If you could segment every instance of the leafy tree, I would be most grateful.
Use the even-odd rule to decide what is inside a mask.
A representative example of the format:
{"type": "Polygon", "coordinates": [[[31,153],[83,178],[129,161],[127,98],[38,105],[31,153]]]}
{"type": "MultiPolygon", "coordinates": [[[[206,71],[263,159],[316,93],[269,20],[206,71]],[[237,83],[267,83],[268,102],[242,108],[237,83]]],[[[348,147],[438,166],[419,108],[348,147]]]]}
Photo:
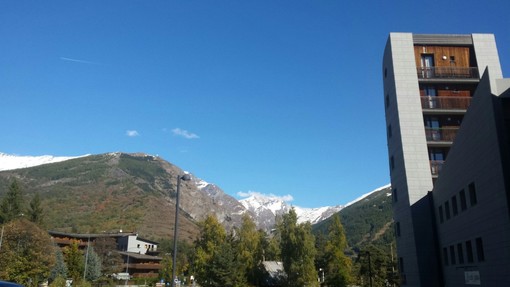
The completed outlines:
{"type": "Polygon", "coordinates": [[[207,279],[204,285],[201,282],[201,286],[212,287],[219,287],[228,286],[237,287],[246,286],[246,278],[244,272],[242,272],[245,267],[239,264],[238,258],[236,256],[230,242],[222,242],[218,247],[212,256],[206,276],[207,279]]]}
{"type": "Polygon", "coordinates": [[[165,254],[162,259],[161,264],[162,268],[159,271],[159,277],[165,281],[166,282],[171,282],[172,280],[173,257],[169,254],[165,254]]]}
{"type": "Polygon", "coordinates": [[[210,269],[212,265],[211,264],[214,256],[219,250],[225,242],[226,238],[226,232],[224,228],[214,216],[208,216],[204,221],[199,223],[200,232],[200,236],[195,243],[196,251],[194,262],[194,267],[197,277],[196,279],[200,285],[207,287],[216,285],[209,285],[209,281],[208,277],[211,273],[210,269]]]}
{"type": "Polygon", "coordinates": [[[94,242],[94,250],[97,254],[101,260],[101,273],[105,275],[109,275],[121,271],[123,268],[123,259],[121,254],[114,251],[117,250],[117,244],[115,238],[105,237],[98,237],[94,242]]]}
{"type": "Polygon", "coordinates": [[[78,241],[73,240],[70,246],[65,247],[64,252],[64,256],[68,269],[68,273],[69,277],[73,279],[76,282],[82,278],[84,269],[84,260],[82,251],[80,251],[78,245],[78,241]]]}
{"type": "Polygon", "coordinates": [[[351,281],[351,269],[352,263],[349,257],[346,256],[344,252],[347,248],[347,242],[343,227],[338,214],[333,216],[333,217],[330,225],[324,250],[325,272],[325,282],[327,286],[334,286],[343,287],[348,285],[351,281]]]}
{"type": "Polygon", "coordinates": [[[31,221],[37,224],[42,224],[43,218],[43,209],[41,205],[41,200],[39,194],[40,193],[36,193],[34,197],[32,199],[29,204],[29,208],[27,212],[30,220],[31,221]]]}
{"type": "Polygon", "coordinates": [[[4,227],[4,231],[0,253],[0,278],[29,286],[33,285],[46,280],[50,274],[50,271],[53,267],[55,263],[55,254],[54,247],[47,232],[41,229],[33,223],[25,219],[22,218],[9,221],[4,227]]]}
{"type": "Polygon", "coordinates": [[[54,281],[58,278],[56,277],[67,278],[67,274],[68,272],[67,268],[62,251],[58,246],[54,247],[56,257],[56,261],[54,266],[52,269],[49,277],[50,281],[54,281]]]}
{"type": "Polygon", "coordinates": [[[275,232],[271,235],[268,238],[266,235],[263,231],[259,231],[259,236],[262,250],[263,254],[263,260],[268,261],[280,261],[281,259],[280,242],[280,238],[279,233],[275,232]]]}
{"type": "Polygon", "coordinates": [[[23,211],[22,191],[20,186],[17,180],[13,180],[13,181],[9,187],[7,194],[4,197],[0,205],[0,223],[5,223],[10,221],[22,215],[23,211]]]}
{"type": "Polygon", "coordinates": [[[87,258],[86,263],[85,278],[90,281],[94,281],[98,279],[101,275],[101,260],[99,256],[95,251],[93,247],[89,246],[87,251],[85,251],[89,254],[85,257],[87,258]]]}
{"type": "Polygon", "coordinates": [[[61,276],[57,276],[49,285],[49,287],[66,287],[66,278],[61,276]]]}
{"type": "MultiPolygon", "coordinates": [[[[177,247],[178,251],[177,258],[176,274],[187,275],[192,275],[190,273],[192,268],[191,264],[192,258],[195,252],[193,245],[185,241],[177,241],[177,247]]],[[[161,254],[168,254],[170,261],[166,263],[164,269],[168,267],[168,271],[162,270],[160,271],[161,278],[166,278],[170,279],[172,272],[172,261],[173,259],[171,255],[173,254],[173,240],[161,239],[158,248],[161,254]],[[168,275],[165,274],[168,273],[168,275]]],[[[165,255],[162,259],[165,260],[165,255]]]]}
{"type": "Polygon", "coordinates": [[[317,273],[315,269],[314,261],[316,252],[315,247],[314,237],[311,232],[311,226],[309,223],[297,224],[297,214],[293,208],[287,214],[283,215],[282,221],[278,226],[281,236],[280,246],[281,250],[283,266],[287,276],[287,286],[318,286],[317,277],[317,273]]]}
{"type": "Polygon", "coordinates": [[[243,265],[242,270],[243,275],[247,278],[249,282],[255,284],[257,278],[256,273],[258,264],[263,258],[263,253],[261,247],[261,240],[260,233],[257,231],[256,226],[252,219],[246,214],[242,219],[242,224],[237,233],[237,239],[235,243],[235,247],[237,256],[237,261],[243,265]]]}

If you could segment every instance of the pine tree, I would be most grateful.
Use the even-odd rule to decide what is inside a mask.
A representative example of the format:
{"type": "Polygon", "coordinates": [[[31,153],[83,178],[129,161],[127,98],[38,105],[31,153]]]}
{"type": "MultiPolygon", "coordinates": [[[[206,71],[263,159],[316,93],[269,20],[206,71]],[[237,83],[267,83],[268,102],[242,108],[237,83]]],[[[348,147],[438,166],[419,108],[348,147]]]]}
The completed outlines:
{"type": "Polygon", "coordinates": [[[61,249],[57,246],[54,246],[55,250],[56,260],[55,264],[52,270],[51,271],[49,278],[50,281],[54,281],[57,277],[67,278],[67,274],[68,272],[67,267],[65,263],[63,254],[61,249]]]}
{"type": "Polygon", "coordinates": [[[0,224],[8,222],[23,215],[23,210],[22,191],[20,186],[17,180],[13,180],[11,184],[7,193],[3,199],[0,205],[0,224]]]}
{"type": "Polygon", "coordinates": [[[84,260],[83,253],[79,250],[78,245],[78,241],[74,240],[70,246],[65,247],[64,252],[64,256],[66,264],[68,268],[68,276],[76,282],[80,280],[83,276],[84,266],[84,260]]]}
{"type": "Polygon", "coordinates": [[[351,281],[351,273],[352,263],[349,257],[346,256],[344,252],[347,248],[347,242],[343,227],[340,220],[340,216],[337,214],[332,217],[331,225],[330,224],[326,240],[327,240],[324,250],[325,271],[325,281],[327,286],[344,287],[348,285],[351,281]]]}
{"type": "Polygon", "coordinates": [[[277,228],[280,230],[281,238],[280,246],[283,265],[287,276],[287,286],[318,286],[317,275],[315,268],[314,261],[316,253],[314,238],[311,232],[311,226],[309,223],[297,224],[297,215],[294,209],[292,209],[282,217],[284,218],[277,228]]]}
{"type": "Polygon", "coordinates": [[[31,221],[37,224],[42,224],[43,218],[43,209],[41,205],[41,200],[38,192],[35,195],[29,203],[28,216],[30,220],[31,221]]]}
{"type": "Polygon", "coordinates": [[[88,246],[88,251],[87,250],[84,252],[88,252],[87,260],[86,265],[85,276],[86,280],[93,281],[97,280],[101,275],[102,266],[101,265],[101,260],[98,254],[97,254],[92,246],[88,246]]]}

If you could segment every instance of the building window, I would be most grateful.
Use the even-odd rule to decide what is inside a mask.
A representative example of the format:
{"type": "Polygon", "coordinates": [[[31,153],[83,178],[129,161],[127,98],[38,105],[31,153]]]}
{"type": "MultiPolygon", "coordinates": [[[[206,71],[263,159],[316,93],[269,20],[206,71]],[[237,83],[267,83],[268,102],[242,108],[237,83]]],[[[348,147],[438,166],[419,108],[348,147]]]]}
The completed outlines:
{"type": "Polygon", "coordinates": [[[443,223],[444,221],[443,213],[443,209],[442,206],[440,206],[438,207],[439,215],[440,223],[443,223]]]}
{"type": "Polygon", "coordinates": [[[464,189],[462,189],[459,194],[461,207],[461,210],[464,211],[467,209],[467,204],[466,197],[464,189]]]}
{"type": "Polygon", "coordinates": [[[483,246],[482,238],[476,238],[476,245],[477,257],[479,262],[485,261],[483,246]]]}
{"type": "Polygon", "coordinates": [[[461,243],[458,243],[457,246],[458,260],[459,264],[463,264],[464,263],[463,248],[461,243]]]}
{"type": "Polygon", "coordinates": [[[447,248],[443,248],[443,259],[445,266],[448,266],[449,265],[448,254],[447,248]]]}
{"type": "Polygon", "coordinates": [[[466,241],[466,248],[467,262],[469,263],[473,263],[473,253],[471,241],[466,241]]]}
{"type": "Polygon", "coordinates": [[[399,236],[400,238],[400,223],[398,222],[396,222],[395,227],[395,232],[398,238],[399,236]]]}
{"type": "Polygon", "coordinates": [[[450,256],[451,264],[454,265],[456,264],[455,250],[455,246],[453,245],[452,245],[449,247],[450,251],[450,256]]]}
{"type": "Polygon", "coordinates": [[[401,273],[405,272],[404,269],[404,261],[403,257],[400,257],[399,260],[399,269],[401,273]]]}
{"type": "Polygon", "coordinates": [[[389,94],[386,94],[385,100],[385,104],[386,108],[388,108],[390,104],[390,101],[389,94]]]}
{"type": "Polygon", "coordinates": [[[390,168],[392,171],[395,167],[395,161],[393,156],[391,156],[390,161],[390,168]]]}
{"type": "Polygon", "coordinates": [[[475,184],[474,183],[470,183],[468,187],[469,191],[470,201],[470,205],[473,206],[477,204],[477,200],[475,184]]]}
{"type": "Polygon", "coordinates": [[[449,220],[450,218],[450,212],[449,203],[447,200],[444,204],[445,210],[446,220],[449,220]]]}
{"type": "Polygon", "coordinates": [[[392,191],[392,194],[393,202],[398,202],[398,198],[397,189],[394,188],[392,191]]]}
{"type": "Polygon", "coordinates": [[[458,210],[456,196],[453,196],[451,199],[452,208],[453,216],[456,216],[458,214],[458,210]]]}

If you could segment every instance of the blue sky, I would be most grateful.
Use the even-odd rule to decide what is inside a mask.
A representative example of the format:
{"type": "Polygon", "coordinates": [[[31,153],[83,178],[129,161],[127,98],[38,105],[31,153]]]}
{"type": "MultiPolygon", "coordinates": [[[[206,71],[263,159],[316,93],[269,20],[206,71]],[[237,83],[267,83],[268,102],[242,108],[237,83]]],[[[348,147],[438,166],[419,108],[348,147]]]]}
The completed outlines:
{"type": "Polygon", "coordinates": [[[113,1],[0,1],[0,152],[22,155],[54,155],[65,156],[114,152],[143,152],[159,156],[209,182],[215,183],[230,195],[252,192],[293,197],[293,204],[304,207],[344,204],[389,182],[385,132],[381,68],[383,51],[389,32],[437,33],[446,34],[495,33],[504,75],[510,77],[510,34],[509,1],[344,1],[320,0],[298,1],[113,1]]]}

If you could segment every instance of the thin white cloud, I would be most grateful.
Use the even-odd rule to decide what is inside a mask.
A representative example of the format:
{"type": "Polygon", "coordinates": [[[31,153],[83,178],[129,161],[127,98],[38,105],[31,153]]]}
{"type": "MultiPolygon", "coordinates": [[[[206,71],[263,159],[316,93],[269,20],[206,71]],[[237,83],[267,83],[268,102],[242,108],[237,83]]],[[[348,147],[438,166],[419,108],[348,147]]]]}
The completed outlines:
{"type": "Polygon", "coordinates": [[[139,131],[133,130],[127,130],[126,133],[127,136],[130,137],[136,137],[141,135],[137,132],[139,131]]]}
{"type": "Polygon", "coordinates": [[[254,191],[250,191],[246,192],[241,191],[236,194],[240,197],[245,198],[253,196],[256,197],[260,197],[272,199],[276,199],[281,200],[286,202],[290,202],[294,200],[292,195],[276,196],[278,195],[270,194],[265,194],[258,192],[254,191]]]}
{"type": "Polygon", "coordinates": [[[173,134],[179,136],[183,137],[187,139],[198,139],[199,137],[198,135],[190,132],[186,130],[183,130],[179,128],[175,128],[173,129],[172,130],[173,134]]]}
{"type": "Polygon", "coordinates": [[[64,57],[60,57],[60,60],[66,61],[79,63],[86,64],[97,65],[101,65],[101,63],[84,60],[71,58],[64,57]]]}

